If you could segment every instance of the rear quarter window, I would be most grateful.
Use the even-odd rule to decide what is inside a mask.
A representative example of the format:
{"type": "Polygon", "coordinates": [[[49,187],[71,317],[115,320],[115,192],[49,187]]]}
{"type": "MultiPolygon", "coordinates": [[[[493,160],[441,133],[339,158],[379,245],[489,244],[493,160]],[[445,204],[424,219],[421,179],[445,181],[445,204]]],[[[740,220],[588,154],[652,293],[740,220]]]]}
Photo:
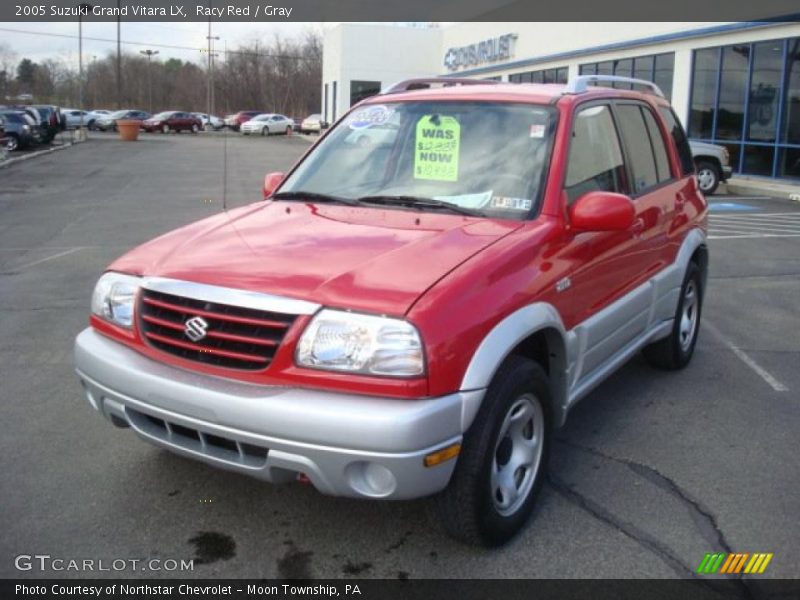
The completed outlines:
{"type": "Polygon", "coordinates": [[[664,120],[671,137],[676,146],[678,152],[682,174],[686,175],[694,173],[695,169],[691,151],[685,131],[676,116],[674,112],[670,107],[663,106],[659,108],[659,113],[664,120]]]}

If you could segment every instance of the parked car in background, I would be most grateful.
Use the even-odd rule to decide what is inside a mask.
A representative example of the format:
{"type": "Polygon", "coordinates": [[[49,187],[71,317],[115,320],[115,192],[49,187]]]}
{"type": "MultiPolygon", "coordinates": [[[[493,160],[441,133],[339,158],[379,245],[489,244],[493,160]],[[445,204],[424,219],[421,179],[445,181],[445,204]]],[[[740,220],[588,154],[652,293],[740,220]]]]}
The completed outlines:
{"type": "Polygon", "coordinates": [[[149,132],[159,131],[166,134],[171,132],[190,131],[195,134],[202,129],[202,123],[200,119],[191,113],[179,111],[164,111],[144,120],[141,125],[141,128],[149,132]]]}
{"type": "Polygon", "coordinates": [[[322,114],[312,114],[301,121],[299,129],[301,133],[321,133],[323,127],[322,114]]]}
{"type": "Polygon", "coordinates": [[[235,131],[239,131],[242,124],[249,120],[250,120],[259,115],[263,114],[263,111],[257,111],[250,110],[246,111],[241,111],[235,114],[229,125],[226,120],[226,124],[235,131]]]}
{"type": "Polygon", "coordinates": [[[45,143],[51,142],[59,132],[65,129],[65,125],[62,121],[60,110],[57,106],[51,105],[30,105],[40,113],[42,119],[43,139],[45,143]]]}
{"type": "Polygon", "coordinates": [[[116,124],[118,120],[132,120],[143,121],[151,117],[150,113],[141,110],[129,109],[124,109],[112,113],[99,118],[95,122],[95,127],[102,131],[116,131],[117,127],[116,124]]]}
{"type": "Polygon", "coordinates": [[[6,147],[9,151],[13,151],[26,148],[37,143],[41,140],[41,135],[36,124],[31,117],[24,112],[17,110],[1,110],[0,115],[4,121],[5,127],[6,147]]]}
{"type": "Polygon", "coordinates": [[[227,115],[223,118],[224,126],[233,129],[235,122],[237,114],[235,113],[227,115]]]}
{"type": "Polygon", "coordinates": [[[66,108],[62,108],[61,112],[65,119],[66,127],[68,129],[74,129],[79,127],[82,125],[85,127],[92,128],[93,122],[96,118],[90,111],[82,111],[78,109],[66,108]],[[89,125],[91,121],[92,126],[89,125]]]}
{"type": "Polygon", "coordinates": [[[294,122],[286,116],[279,114],[268,113],[259,115],[252,119],[241,124],[241,132],[243,135],[256,134],[266,135],[277,134],[290,134],[294,126],[294,122]]]}
{"type": "Polygon", "coordinates": [[[699,188],[703,193],[710,195],[714,193],[718,187],[719,183],[727,181],[732,174],[729,153],[726,147],[703,142],[689,141],[690,146],[695,165],[699,188]]]}
{"type": "Polygon", "coordinates": [[[209,116],[209,115],[205,113],[193,112],[192,115],[200,119],[204,130],[212,130],[217,131],[221,129],[225,126],[225,122],[220,118],[214,115],[209,116]]]}
{"type": "Polygon", "coordinates": [[[345,139],[345,143],[350,144],[355,144],[363,147],[370,146],[378,146],[392,143],[399,131],[399,126],[394,123],[381,123],[366,128],[353,130],[345,139]]]}
{"type": "Polygon", "coordinates": [[[88,112],[88,121],[86,125],[88,129],[93,130],[97,129],[96,124],[97,120],[111,115],[113,111],[102,109],[94,110],[88,112]]]}

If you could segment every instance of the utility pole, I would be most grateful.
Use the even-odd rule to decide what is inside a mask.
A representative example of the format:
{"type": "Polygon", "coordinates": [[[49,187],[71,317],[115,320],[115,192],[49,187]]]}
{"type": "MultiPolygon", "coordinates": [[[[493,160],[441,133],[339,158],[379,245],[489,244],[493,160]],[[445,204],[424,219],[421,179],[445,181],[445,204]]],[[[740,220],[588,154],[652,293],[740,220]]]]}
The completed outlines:
{"type": "Polygon", "coordinates": [[[78,16],[79,30],[79,91],[79,113],[80,111],[79,123],[80,139],[84,134],[84,115],[83,88],[84,84],[83,79],[83,63],[82,40],[82,18],[84,14],[89,14],[93,7],[87,3],[78,4],[79,12],[78,16]]]}
{"type": "Polygon", "coordinates": [[[215,55],[213,52],[213,40],[220,40],[219,36],[212,36],[212,24],[211,19],[209,16],[208,26],[207,45],[208,60],[207,89],[207,111],[209,126],[214,108],[214,93],[213,70],[213,58],[215,55]]]}
{"type": "Polygon", "coordinates": [[[158,55],[160,51],[156,50],[147,49],[145,50],[140,50],[140,53],[147,56],[148,60],[148,84],[149,106],[149,112],[152,113],[153,112],[152,91],[152,73],[151,60],[154,55],[158,55]]]}
{"type": "Polygon", "coordinates": [[[117,0],[117,44],[116,67],[116,108],[120,111],[122,102],[121,85],[121,23],[120,6],[121,0],[117,0]]]}

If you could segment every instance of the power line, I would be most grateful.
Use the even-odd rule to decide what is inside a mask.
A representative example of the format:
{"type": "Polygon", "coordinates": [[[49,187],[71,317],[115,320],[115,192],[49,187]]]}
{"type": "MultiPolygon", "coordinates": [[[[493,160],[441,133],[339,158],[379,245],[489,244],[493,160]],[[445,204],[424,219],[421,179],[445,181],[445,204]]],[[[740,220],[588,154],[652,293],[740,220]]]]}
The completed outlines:
{"type": "MultiPolygon", "coordinates": [[[[300,60],[315,60],[310,57],[277,54],[243,50],[225,50],[225,55],[257,56],[258,57],[300,60]]],[[[203,48],[159,43],[149,43],[126,40],[120,40],[120,43],[131,46],[154,47],[178,50],[186,50],[203,52],[203,48]]],[[[78,35],[34,31],[2,27],[0,27],[0,31],[5,32],[72,39],[79,39],[78,35]]],[[[84,40],[117,44],[117,39],[112,39],[82,36],[84,40]]]]}

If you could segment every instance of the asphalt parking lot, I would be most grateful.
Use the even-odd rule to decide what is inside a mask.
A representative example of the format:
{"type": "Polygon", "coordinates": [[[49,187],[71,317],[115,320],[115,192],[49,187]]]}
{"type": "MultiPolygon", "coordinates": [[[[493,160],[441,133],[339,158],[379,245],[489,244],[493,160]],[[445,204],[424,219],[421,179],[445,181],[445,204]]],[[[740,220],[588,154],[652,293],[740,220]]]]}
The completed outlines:
{"type": "MultiPolygon", "coordinates": [[[[775,553],[765,575],[744,577],[747,586],[757,590],[760,577],[800,577],[800,309],[800,204],[761,198],[714,197],[710,247],[712,269],[695,360],[681,373],[658,372],[636,358],[582,402],[557,437],[550,463],[551,474],[530,524],[509,546],[492,551],[459,546],[430,524],[426,502],[381,503],[329,498],[302,484],[274,486],[183,459],[142,442],[129,431],[117,430],[89,408],[72,369],[72,340],[87,323],[90,292],[103,267],[126,250],[161,233],[223,209],[258,200],[264,173],[286,169],[309,145],[301,139],[200,135],[145,136],[134,145],[97,134],[91,142],[0,170],[0,424],[0,577],[42,576],[14,569],[15,555],[41,553],[68,558],[199,558],[191,577],[473,577],[486,578],[563,577],[692,577],[706,551],[775,553]]],[[[109,575],[157,577],[176,573],[134,571],[109,575]]],[[[745,593],[742,579],[723,584],[745,593]]],[[[87,576],[76,572],[51,572],[44,576],[87,576]]]]}

